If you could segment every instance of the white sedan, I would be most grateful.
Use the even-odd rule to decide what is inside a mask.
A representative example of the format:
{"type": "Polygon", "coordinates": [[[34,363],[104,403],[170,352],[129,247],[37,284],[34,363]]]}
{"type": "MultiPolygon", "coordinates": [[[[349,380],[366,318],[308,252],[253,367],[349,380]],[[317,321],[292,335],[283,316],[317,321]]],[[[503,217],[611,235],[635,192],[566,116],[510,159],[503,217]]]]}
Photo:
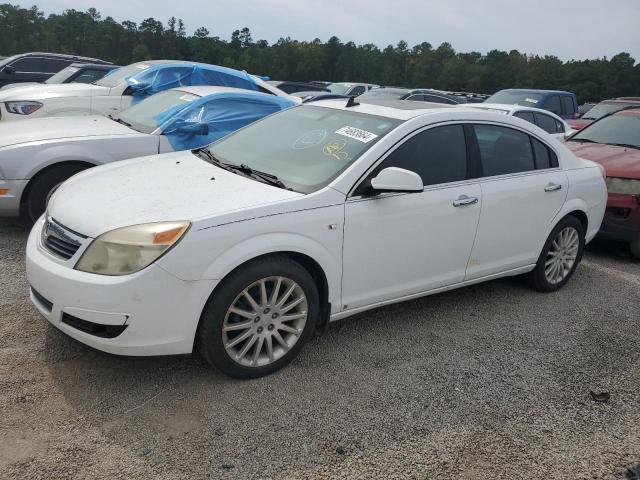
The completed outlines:
{"type": "Polygon", "coordinates": [[[227,134],[267,115],[296,104],[286,98],[254,91],[227,87],[196,86],[173,89],[158,93],[109,118],[102,116],[36,118],[26,122],[11,122],[0,126],[0,216],[17,216],[21,214],[32,222],[42,215],[51,192],[66,179],[85,169],[114,161],[155,154],[196,148],[209,144],[227,134]]]}
{"type": "Polygon", "coordinates": [[[239,71],[219,66],[183,61],[156,60],[136,63],[120,68],[91,84],[74,83],[53,85],[43,84],[22,86],[0,92],[0,125],[8,121],[55,116],[73,116],[94,114],[113,115],[130,106],[145,96],[175,87],[198,85],[226,86],[249,89],[297,100],[278,89],[268,84],[258,77],[239,71]]]}
{"type": "Polygon", "coordinates": [[[329,322],[373,308],[505,276],[523,275],[535,289],[547,293],[563,287],[579,265],[584,247],[598,232],[605,209],[607,192],[601,167],[573,155],[565,146],[534,125],[514,117],[470,109],[397,102],[396,108],[351,101],[329,100],[290,108],[244,128],[207,148],[115,163],[82,172],[63,184],[52,196],[47,213],[34,226],[27,245],[27,272],[33,304],[54,326],[81,342],[107,352],[126,355],[185,354],[197,349],[211,364],[232,377],[256,377],[280,369],[294,357],[314,331],[329,322]]]}
{"type": "Polygon", "coordinates": [[[563,140],[575,132],[561,117],[547,110],[518,105],[487,103],[472,104],[460,105],[467,108],[471,107],[502,114],[515,116],[536,125],[559,140],[563,140]]]}

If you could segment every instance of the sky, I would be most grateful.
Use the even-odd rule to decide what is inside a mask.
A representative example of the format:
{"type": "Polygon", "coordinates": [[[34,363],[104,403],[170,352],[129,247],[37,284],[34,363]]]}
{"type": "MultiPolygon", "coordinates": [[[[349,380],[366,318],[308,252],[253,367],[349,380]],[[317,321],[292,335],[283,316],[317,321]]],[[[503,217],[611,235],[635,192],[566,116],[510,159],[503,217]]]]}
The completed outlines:
{"type": "Polygon", "coordinates": [[[117,21],[130,20],[138,22],[150,16],[165,23],[170,16],[183,19],[189,35],[199,26],[205,26],[212,34],[229,40],[232,31],[246,26],[250,28],[254,40],[265,39],[271,44],[286,36],[299,40],[327,39],[334,35],[344,42],[353,41],[358,44],[372,43],[382,48],[403,39],[411,46],[426,41],[436,47],[443,42],[449,42],[457,52],[519,49],[523,53],[558,56],[562,60],[610,57],[624,50],[640,62],[640,0],[363,0],[187,0],[183,3],[172,0],[31,0],[27,4],[17,0],[24,8],[34,3],[46,14],[59,13],[68,8],[84,10],[94,6],[104,17],[111,16],[117,21]]]}

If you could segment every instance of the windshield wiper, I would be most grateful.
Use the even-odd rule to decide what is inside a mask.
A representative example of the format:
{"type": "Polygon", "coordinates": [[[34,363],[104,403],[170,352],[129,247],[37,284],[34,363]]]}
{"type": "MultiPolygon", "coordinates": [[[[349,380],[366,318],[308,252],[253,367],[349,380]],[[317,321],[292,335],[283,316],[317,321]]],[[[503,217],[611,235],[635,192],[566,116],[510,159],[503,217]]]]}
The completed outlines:
{"type": "Polygon", "coordinates": [[[610,145],[628,148],[639,149],[640,149],[640,146],[636,145],[629,144],[623,143],[608,143],[608,145],[610,145]]]}
{"type": "Polygon", "coordinates": [[[131,128],[132,125],[129,123],[119,118],[114,117],[110,114],[107,116],[112,120],[124,125],[131,128]]]}
{"type": "Polygon", "coordinates": [[[570,138],[569,141],[572,141],[584,143],[589,143],[600,144],[600,142],[597,142],[593,140],[585,138],[570,138]]]}
{"type": "Polygon", "coordinates": [[[209,162],[225,170],[235,172],[239,172],[248,176],[259,179],[271,185],[288,190],[293,190],[286,186],[277,176],[254,169],[244,164],[238,165],[222,162],[214,156],[208,148],[204,147],[202,148],[193,150],[193,153],[199,156],[209,162]]]}

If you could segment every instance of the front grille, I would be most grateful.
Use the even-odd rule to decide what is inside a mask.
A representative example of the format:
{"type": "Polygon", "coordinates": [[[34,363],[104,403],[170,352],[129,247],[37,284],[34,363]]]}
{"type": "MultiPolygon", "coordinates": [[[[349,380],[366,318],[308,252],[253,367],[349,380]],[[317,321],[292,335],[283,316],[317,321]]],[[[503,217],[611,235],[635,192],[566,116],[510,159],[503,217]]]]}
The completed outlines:
{"type": "Polygon", "coordinates": [[[50,312],[52,310],[53,306],[53,302],[50,301],[43,296],[32,287],[31,288],[31,292],[36,300],[47,310],[50,312]]]}
{"type": "Polygon", "coordinates": [[[42,232],[42,244],[49,252],[58,257],[67,260],[71,258],[77,251],[80,247],[83,239],[88,238],[67,228],[50,217],[47,217],[42,232]]]}
{"type": "Polygon", "coordinates": [[[103,338],[114,338],[121,334],[127,327],[127,325],[107,325],[86,321],[63,312],[62,318],[62,322],[76,329],[95,336],[103,338]]]}

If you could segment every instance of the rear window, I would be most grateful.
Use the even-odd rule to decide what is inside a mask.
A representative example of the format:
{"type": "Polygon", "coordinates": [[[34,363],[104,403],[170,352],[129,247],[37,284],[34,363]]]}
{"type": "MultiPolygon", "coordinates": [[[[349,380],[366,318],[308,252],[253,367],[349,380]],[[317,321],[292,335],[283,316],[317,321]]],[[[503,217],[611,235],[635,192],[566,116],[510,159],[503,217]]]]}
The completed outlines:
{"type": "Polygon", "coordinates": [[[485,101],[487,103],[518,105],[533,107],[543,98],[542,94],[530,92],[516,92],[506,90],[508,91],[501,91],[494,94],[485,101]]]}
{"type": "Polygon", "coordinates": [[[388,89],[380,88],[378,89],[373,89],[365,93],[358,97],[358,101],[366,101],[367,99],[380,100],[399,99],[409,93],[409,90],[395,89],[388,89]]]}
{"type": "Polygon", "coordinates": [[[574,103],[573,98],[566,95],[562,97],[562,106],[563,114],[568,115],[570,115],[575,113],[575,107],[574,103]]]}
{"type": "MultiPolygon", "coordinates": [[[[589,110],[584,115],[582,118],[588,120],[596,120],[604,116],[621,110],[627,106],[633,104],[617,103],[601,102],[589,110]]],[[[637,104],[640,106],[640,103],[637,104]]]]}
{"type": "Polygon", "coordinates": [[[585,142],[627,146],[640,149],[640,109],[636,112],[626,112],[609,116],[589,125],[570,138],[570,141],[580,141],[585,142]]]}

